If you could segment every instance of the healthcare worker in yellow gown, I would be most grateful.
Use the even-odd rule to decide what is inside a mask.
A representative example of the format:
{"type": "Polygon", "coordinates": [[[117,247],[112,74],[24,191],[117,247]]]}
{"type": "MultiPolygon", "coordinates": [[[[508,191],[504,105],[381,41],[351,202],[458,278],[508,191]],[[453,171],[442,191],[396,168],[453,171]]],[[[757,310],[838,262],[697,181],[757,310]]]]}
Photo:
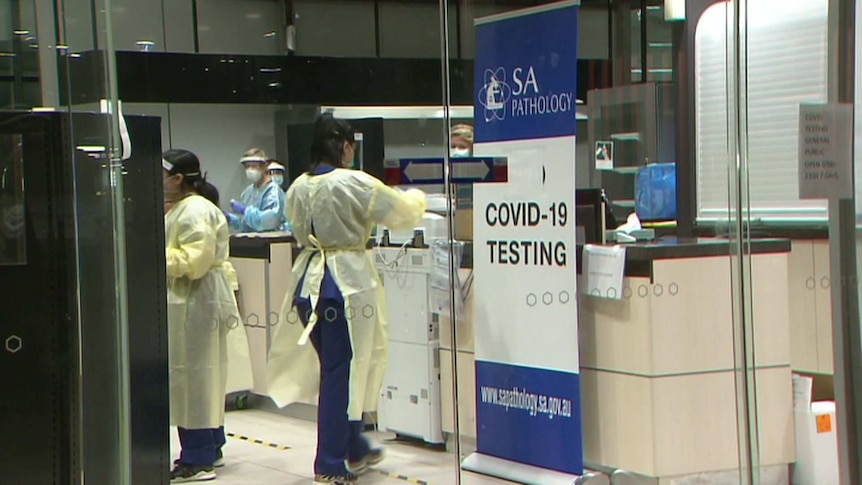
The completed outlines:
{"type": "Polygon", "coordinates": [[[281,406],[318,399],[318,445],[314,467],[316,484],[352,484],[366,468],[382,460],[382,449],[372,449],[363,434],[362,413],[375,411],[387,363],[387,326],[383,289],[370,252],[366,248],[372,229],[379,223],[394,229],[416,227],[426,209],[425,194],[418,190],[401,191],[388,187],[369,174],[351,169],[355,151],[354,132],[347,122],[324,113],[316,122],[312,143],[310,169],[294,181],[287,193],[287,211],[296,239],[304,247],[293,267],[291,286],[282,309],[282,323],[276,327],[269,359],[269,395],[281,406]]]}
{"type": "MultiPolygon", "coordinates": [[[[227,392],[231,393],[245,391],[251,391],[253,387],[253,373],[250,360],[250,349],[244,324],[241,331],[228,333],[228,369],[227,392]]],[[[238,276],[235,268],[229,260],[225,260],[222,265],[229,282],[235,298],[238,302],[239,285],[238,276]]],[[[213,185],[208,183],[198,194],[212,202],[215,206],[220,207],[220,195],[218,189],[213,185]]],[[[222,459],[217,466],[224,464],[222,459]]]]}
{"type": "Polygon", "coordinates": [[[212,480],[216,477],[214,468],[223,464],[222,447],[225,443],[224,426],[224,408],[229,376],[228,361],[230,355],[248,362],[230,371],[232,384],[241,390],[250,388],[252,379],[247,344],[231,283],[225,270],[228,253],[229,233],[227,220],[219,208],[201,195],[212,188],[203,178],[199,161],[195,155],[185,150],[171,150],[163,154],[163,175],[167,212],[165,216],[166,231],[165,238],[168,285],[168,309],[171,424],[177,427],[182,449],[171,476],[172,483],[212,480]]]}

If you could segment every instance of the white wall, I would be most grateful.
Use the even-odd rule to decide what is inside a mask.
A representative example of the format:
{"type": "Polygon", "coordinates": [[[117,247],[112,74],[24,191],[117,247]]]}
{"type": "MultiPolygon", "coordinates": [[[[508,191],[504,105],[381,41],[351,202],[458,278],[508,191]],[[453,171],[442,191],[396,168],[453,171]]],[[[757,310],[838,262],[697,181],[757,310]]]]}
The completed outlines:
{"type": "Polygon", "coordinates": [[[237,198],[247,184],[239,160],[244,152],[251,147],[261,148],[271,156],[275,156],[276,148],[275,112],[280,107],[276,105],[220,105],[198,104],[124,104],[124,111],[129,114],[147,114],[162,117],[163,149],[176,148],[188,149],[198,155],[210,182],[218,187],[223,207],[232,198],[237,198]]]}

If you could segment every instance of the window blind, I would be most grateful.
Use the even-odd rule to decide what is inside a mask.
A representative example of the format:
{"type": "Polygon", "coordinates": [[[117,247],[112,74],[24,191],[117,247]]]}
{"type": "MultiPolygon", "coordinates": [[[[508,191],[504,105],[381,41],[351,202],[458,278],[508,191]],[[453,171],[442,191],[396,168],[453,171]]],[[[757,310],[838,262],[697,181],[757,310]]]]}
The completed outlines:
{"type": "MultiPolygon", "coordinates": [[[[800,200],[798,196],[798,116],[800,104],[825,102],[827,98],[827,30],[828,0],[760,0],[748,3],[747,48],[748,99],[747,130],[749,173],[750,215],[752,219],[783,221],[823,220],[827,218],[827,202],[819,200],[800,200]]],[[[727,83],[728,7],[724,2],[711,6],[699,21],[696,32],[695,49],[697,215],[699,220],[726,219],[728,211],[729,176],[733,167],[728,149],[728,123],[732,107],[727,83]]]]}

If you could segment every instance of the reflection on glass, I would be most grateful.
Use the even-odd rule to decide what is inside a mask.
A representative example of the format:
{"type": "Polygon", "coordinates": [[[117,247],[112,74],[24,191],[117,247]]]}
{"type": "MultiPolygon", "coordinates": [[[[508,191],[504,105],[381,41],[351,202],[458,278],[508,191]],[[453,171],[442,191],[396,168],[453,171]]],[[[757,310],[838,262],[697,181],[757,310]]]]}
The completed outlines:
{"type": "Polygon", "coordinates": [[[22,148],[22,137],[18,135],[5,135],[0,137],[0,265],[26,265],[26,246],[24,198],[24,184],[22,148]]]}
{"type": "Polygon", "coordinates": [[[363,147],[364,135],[360,132],[356,132],[354,137],[355,141],[355,152],[354,167],[360,170],[364,170],[364,152],[363,147]]]}

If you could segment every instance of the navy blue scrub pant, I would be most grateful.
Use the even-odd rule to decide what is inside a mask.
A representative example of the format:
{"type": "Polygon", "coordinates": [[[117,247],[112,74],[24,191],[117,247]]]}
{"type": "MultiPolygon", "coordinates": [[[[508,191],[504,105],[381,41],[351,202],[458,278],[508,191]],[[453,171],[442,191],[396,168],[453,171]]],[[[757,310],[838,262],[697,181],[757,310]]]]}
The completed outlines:
{"type": "MultiPolygon", "coordinates": [[[[343,300],[329,299],[321,299],[317,306],[318,321],[313,330],[310,337],[319,358],[321,376],[318,409],[318,442],[314,470],[316,474],[341,476],[347,472],[346,461],[357,462],[366,458],[371,450],[368,442],[363,435],[364,425],[363,421],[349,421],[348,414],[350,365],[353,355],[343,300]]],[[[297,309],[305,326],[311,313],[310,304],[307,299],[300,299],[297,303],[297,309]]]]}
{"type": "Polygon", "coordinates": [[[180,457],[180,463],[195,466],[201,466],[208,467],[213,465],[217,457],[217,451],[223,447],[226,442],[224,427],[216,429],[194,429],[178,428],[178,433],[182,449],[180,457]]]}

